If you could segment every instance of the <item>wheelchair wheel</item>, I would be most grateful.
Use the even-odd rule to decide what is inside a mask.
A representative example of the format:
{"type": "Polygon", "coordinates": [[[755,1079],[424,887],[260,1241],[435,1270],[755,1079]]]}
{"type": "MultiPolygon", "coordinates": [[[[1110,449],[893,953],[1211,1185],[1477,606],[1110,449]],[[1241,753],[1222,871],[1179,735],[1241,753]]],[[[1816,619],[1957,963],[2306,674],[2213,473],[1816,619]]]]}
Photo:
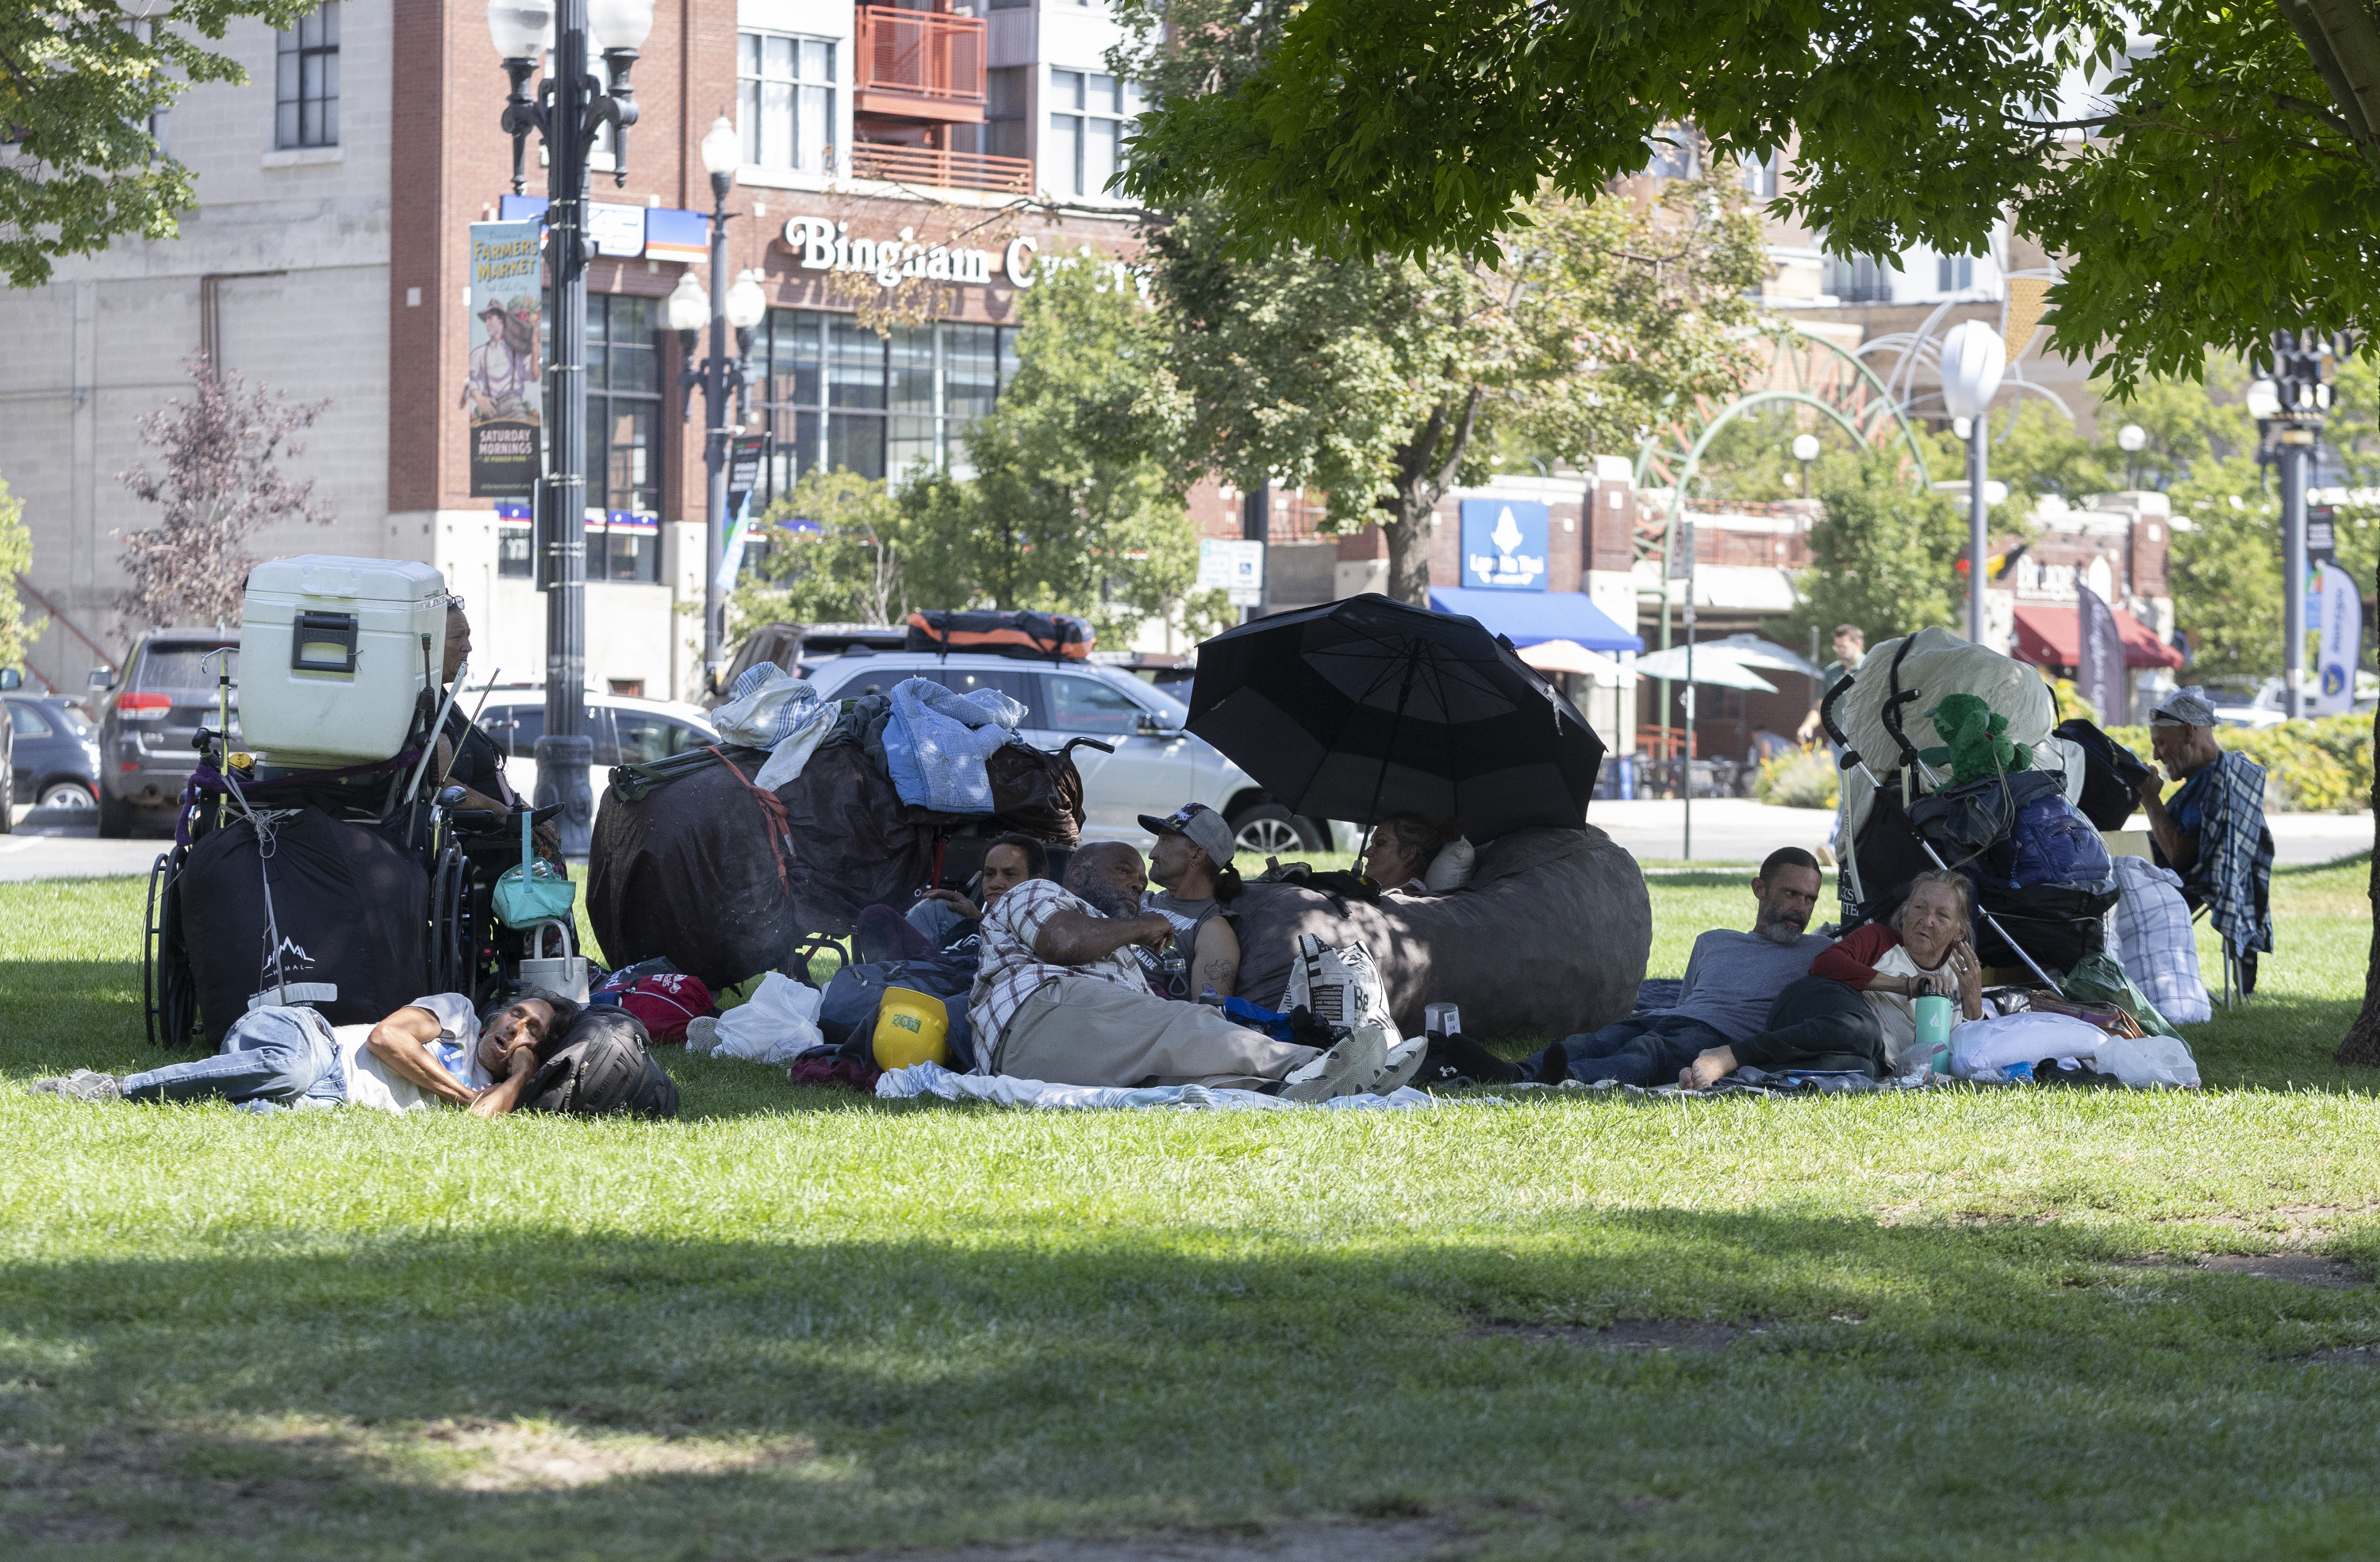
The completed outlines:
{"type": "Polygon", "coordinates": [[[466,861],[458,849],[450,846],[442,854],[432,877],[430,913],[431,985],[432,991],[456,991],[472,997],[470,983],[475,946],[469,923],[466,861]]]}
{"type": "Polygon", "coordinates": [[[151,875],[142,957],[144,1012],[148,1039],[152,1047],[180,1048],[194,1045],[200,1028],[195,987],[181,939],[179,879],[185,851],[179,847],[156,858],[151,875]]]}

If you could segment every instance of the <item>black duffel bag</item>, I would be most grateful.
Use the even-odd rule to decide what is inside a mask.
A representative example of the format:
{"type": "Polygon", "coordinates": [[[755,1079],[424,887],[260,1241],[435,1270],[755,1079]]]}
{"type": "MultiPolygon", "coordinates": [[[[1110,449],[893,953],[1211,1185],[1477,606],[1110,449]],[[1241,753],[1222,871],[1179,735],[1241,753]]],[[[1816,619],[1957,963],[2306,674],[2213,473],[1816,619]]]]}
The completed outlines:
{"type": "Polygon", "coordinates": [[[633,1115],[657,1119],[675,1118],[681,1100],[674,1083],[652,1057],[643,1023],[618,1006],[605,1005],[582,1010],[565,1033],[564,1046],[536,1070],[523,1092],[519,1110],[585,1116],[633,1115]]]}

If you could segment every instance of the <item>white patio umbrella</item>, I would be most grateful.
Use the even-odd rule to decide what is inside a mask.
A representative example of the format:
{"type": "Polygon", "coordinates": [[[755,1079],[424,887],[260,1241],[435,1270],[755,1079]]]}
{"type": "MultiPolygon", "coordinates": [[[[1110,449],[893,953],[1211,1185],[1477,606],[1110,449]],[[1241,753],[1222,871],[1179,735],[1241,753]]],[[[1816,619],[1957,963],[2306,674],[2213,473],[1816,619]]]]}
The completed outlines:
{"type": "MultiPolygon", "coordinates": [[[[1772,693],[1777,692],[1775,685],[1728,654],[1722,646],[1698,644],[1693,648],[1692,683],[1708,686],[1772,693]]],[[[1688,652],[1684,646],[1674,646],[1670,649],[1639,657],[1633,667],[1639,678],[1687,682],[1688,652]]]]}
{"type": "Polygon", "coordinates": [[[1521,648],[1517,654],[1524,663],[1541,672],[1614,677],[1624,683],[1634,683],[1641,674],[1621,665],[1617,660],[1566,639],[1556,639],[1521,648]]]}
{"type": "Polygon", "coordinates": [[[1750,633],[1742,633],[1697,645],[1697,658],[1706,651],[1721,650],[1740,666],[1767,671],[1783,672],[1814,678],[1821,675],[1821,669],[1805,658],[1786,648],[1750,633]]]}

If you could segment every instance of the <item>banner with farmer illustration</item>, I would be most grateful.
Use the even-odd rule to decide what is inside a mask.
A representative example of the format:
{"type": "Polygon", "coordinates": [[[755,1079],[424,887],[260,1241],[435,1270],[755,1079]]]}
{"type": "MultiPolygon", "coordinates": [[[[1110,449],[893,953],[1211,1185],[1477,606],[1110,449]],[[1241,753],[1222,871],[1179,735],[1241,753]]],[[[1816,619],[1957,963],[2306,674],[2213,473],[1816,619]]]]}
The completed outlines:
{"type": "Polygon", "coordinates": [[[468,411],[470,492],[475,496],[526,499],[532,495],[539,474],[541,418],[540,327],[542,304],[540,268],[541,223],[532,220],[470,224],[470,345],[463,404],[468,411]]]}

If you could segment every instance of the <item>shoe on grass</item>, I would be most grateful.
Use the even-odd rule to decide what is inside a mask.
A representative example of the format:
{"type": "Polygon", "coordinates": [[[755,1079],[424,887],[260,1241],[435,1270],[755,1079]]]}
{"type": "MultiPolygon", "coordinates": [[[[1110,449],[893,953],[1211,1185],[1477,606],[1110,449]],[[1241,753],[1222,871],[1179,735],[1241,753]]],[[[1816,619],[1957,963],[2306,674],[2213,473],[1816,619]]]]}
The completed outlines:
{"type": "Polygon", "coordinates": [[[1497,1056],[1483,1045],[1461,1033],[1430,1040],[1416,1082],[1425,1085],[1488,1084],[1508,1084],[1521,1082],[1523,1072],[1519,1066],[1497,1056]]]}
{"type": "Polygon", "coordinates": [[[709,1015],[699,1015],[689,1021],[686,1030],[685,1045],[690,1052],[708,1054],[714,1050],[718,1044],[719,1018],[709,1015]]]}
{"type": "Polygon", "coordinates": [[[1283,1099],[1312,1102],[1369,1092],[1386,1072],[1386,1049],[1382,1034],[1377,1025],[1365,1025],[1345,1035],[1322,1055],[1293,1071],[1283,1080],[1280,1094],[1283,1099]]]}
{"type": "Polygon", "coordinates": [[[74,1100],[91,1102],[121,1099],[121,1081],[115,1076],[87,1070],[78,1070],[69,1075],[35,1080],[28,1086],[30,1093],[52,1095],[74,1100]]]}
{"type": "Polygon", "coordinates": [[[1384,1076],[1375,1088],[1376,1094],[1390,1095],[1409,1084],[1421,1070],[1429,1050],[1429,1037],[1425,1033],[1390,1044],[1385,1051],[1384,1076]]]}

